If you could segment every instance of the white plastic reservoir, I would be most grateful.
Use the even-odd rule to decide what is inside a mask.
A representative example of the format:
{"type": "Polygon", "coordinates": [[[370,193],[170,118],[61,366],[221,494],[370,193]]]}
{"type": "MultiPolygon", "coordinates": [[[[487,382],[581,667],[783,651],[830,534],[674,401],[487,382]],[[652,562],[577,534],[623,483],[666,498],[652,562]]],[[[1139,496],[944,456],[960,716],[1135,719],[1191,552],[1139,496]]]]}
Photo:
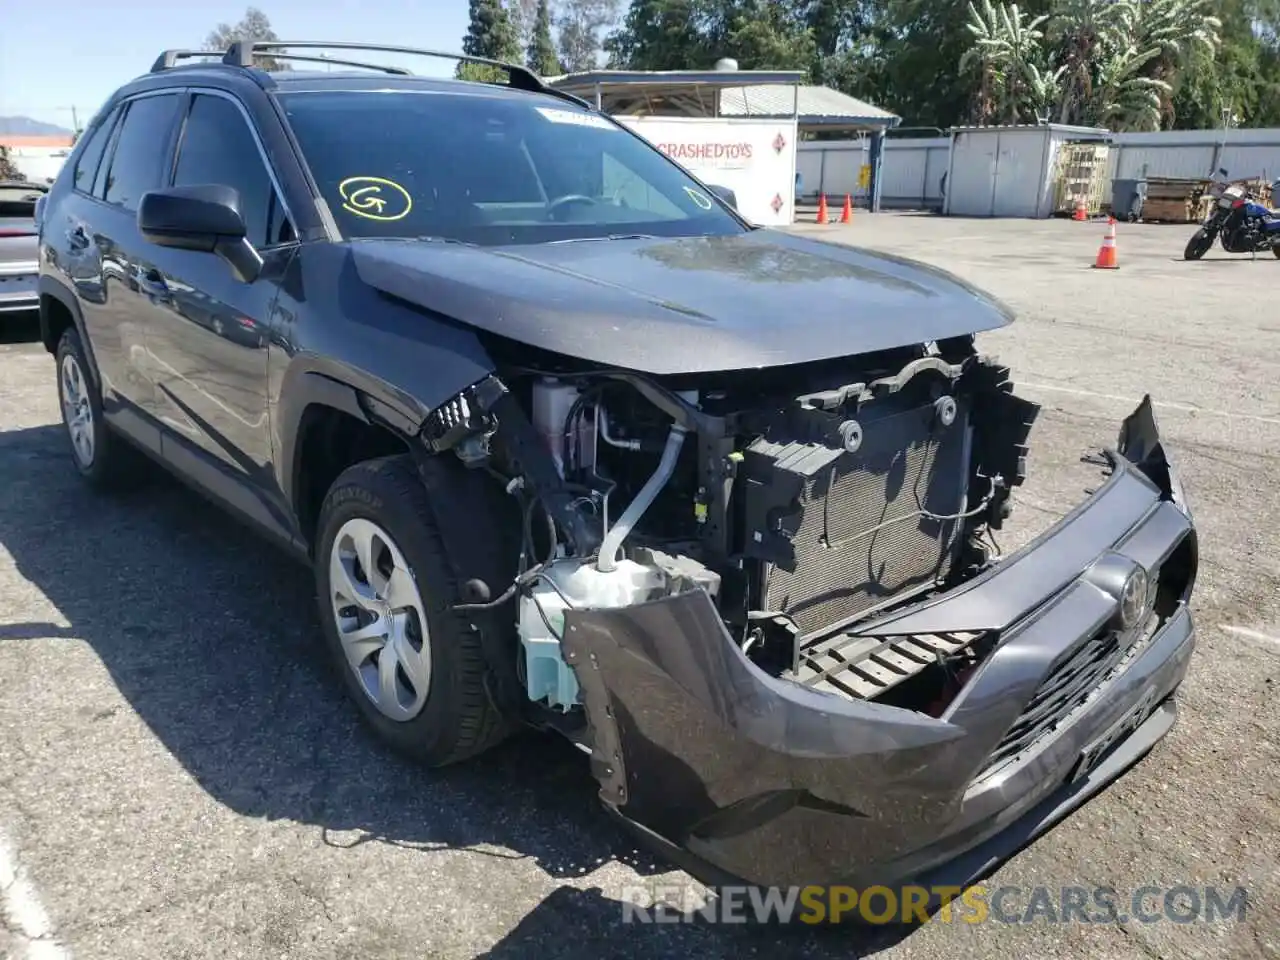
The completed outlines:
{"type": "Polygon", "coordinates": [[[616,608],[643,602],[664,584],[664,578],[658,570],[624,559],[610,572],[601,572],[595,566],[575,561],[563,561],[552,566],[544,575],[555,582],[555,588],[540,578],[529,593],[521,598],[519,609],[519,631],[525,655],[525,678],[527,693],[532,701],[546,701],[548,705],[566,712],[579,701],[578,681],[562,656],[560,640],[565,628],[564,615],[567,608],[616,608]]]}

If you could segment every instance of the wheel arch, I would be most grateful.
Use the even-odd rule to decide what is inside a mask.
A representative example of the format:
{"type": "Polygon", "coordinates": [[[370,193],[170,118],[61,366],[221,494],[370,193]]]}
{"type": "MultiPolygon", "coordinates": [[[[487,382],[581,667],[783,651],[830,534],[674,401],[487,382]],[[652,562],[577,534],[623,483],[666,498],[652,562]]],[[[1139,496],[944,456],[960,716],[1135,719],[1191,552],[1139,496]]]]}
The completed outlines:
{"type": "Polygon", "coordinates": [[[63,283],[47,275],[40,275],[38,282],[39,306],[39,325],[41,341],[47,351],[52,354],[56,353],[59,341],[67,328],[75,327],[90,368],[88,372],[96,389],[101,389],[101,381],[93,346],[88,336],[82,312],[75,294],[63,283]]]}
{"type": "Polygon", "coordinates": [[[318,370],[305,370],[292,377],[276,408],[278,480],[286,500],[292,510],[305,545],[311,551],[321,503],[331,483],[348,467],[359,462],[413,450],[421,419],[404,409],[404,405],[318,370]]]}

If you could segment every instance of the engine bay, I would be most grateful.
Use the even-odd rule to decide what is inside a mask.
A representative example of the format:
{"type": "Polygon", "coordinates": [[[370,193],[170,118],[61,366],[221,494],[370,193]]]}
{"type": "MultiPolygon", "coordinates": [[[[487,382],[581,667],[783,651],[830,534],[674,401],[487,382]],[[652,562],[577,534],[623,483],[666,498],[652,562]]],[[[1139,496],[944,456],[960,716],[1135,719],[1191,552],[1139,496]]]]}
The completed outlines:
{"type": "MultiPolygon", "coordinates": [[[[885,643],[842,643],[856,625],[975,576],[999,555],[986,536],[1008,517],[1010,491],[1024,479],[1027,438],[1039,408],[1014,396],[1006,368],[975,353],[968,337],[877,354],[796,366],[666,378],[613,369],[587,369],[567,358],[512,351],[495,374],[434,414],[423,435],[436,452],[449,450],[521,502],[520,554],[515,583],[487,585],[475,607],[513,605],[521,652],[519,672],[529,701],[561,716],[580,709],[576,679],[559,651],[566,609],[626,607],[697,589],[711,597],[729,636],[749,661],[772,676],[803,683],[821,654],[848,663],[854,647],[873,669],[886,670],[885,643]]],[[[940,641],[928,656],[886,661],[910,681],[921,672],[953,680],[963,662],[981,654],[981,637],[940,641]]],[[[832,683],[826,692],[877,700],[906,683],[832,683]]],[[[907,695],[907,704],[923,710],[938,697],[937,683],[907,695]]]]}

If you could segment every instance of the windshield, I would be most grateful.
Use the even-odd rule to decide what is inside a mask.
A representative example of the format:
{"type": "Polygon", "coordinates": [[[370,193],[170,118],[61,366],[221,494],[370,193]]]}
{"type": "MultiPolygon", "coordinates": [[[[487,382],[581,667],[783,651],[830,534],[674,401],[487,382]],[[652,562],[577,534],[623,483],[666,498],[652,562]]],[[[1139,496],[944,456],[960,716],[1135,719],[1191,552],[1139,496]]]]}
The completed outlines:
{"type": "Polygon", "coordinates": [[[748,230],[699,185],[648,143],[604,118],[570,103],[535,96],[395,91],[328,91],[285,94],[280,99],[311,171],[344,236],[351,238],[434,238],[486,245],[537,243],[641,235],[680,237],[738,234],[748,230]]]}

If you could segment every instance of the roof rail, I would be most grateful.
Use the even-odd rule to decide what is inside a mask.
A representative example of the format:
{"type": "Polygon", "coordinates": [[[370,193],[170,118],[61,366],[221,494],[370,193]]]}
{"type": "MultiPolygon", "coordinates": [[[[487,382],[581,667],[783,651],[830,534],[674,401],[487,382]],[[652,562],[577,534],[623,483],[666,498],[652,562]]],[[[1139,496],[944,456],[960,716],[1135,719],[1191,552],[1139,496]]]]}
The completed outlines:
{"type": "Polygon", "coordinates": [[[168,49],[162,52],[153,64],[149,72],[155,73],[173,68],[179,60],[200,57],[223,57],[223,52],[215,50],[168,49]]]}
{"type": "Polygon", "coordinates": [[[535,73],[523,66],[485,58],[420,48],[341,41],[237,41],[231,45],[223,57],[223,62],[231,66],[252,67],[256,56],[277,59],[286,59],[287,55],[277,55],[271,51],[290,49],[335,49],[369,51],[424,56],[494,67],[507,72],[510,86],[529,91],[546,92],[550,90],[535,73]]]}
{"type": "Polygon", "coordinates": [[[322,56],[313,56],[298,54],[290,54],[270,53],[270,59],[277,61],[292,61],[327,64],[368,69],[394,75],[407,76],[413,76],[412,71],[400,67],[322,56]]]}

